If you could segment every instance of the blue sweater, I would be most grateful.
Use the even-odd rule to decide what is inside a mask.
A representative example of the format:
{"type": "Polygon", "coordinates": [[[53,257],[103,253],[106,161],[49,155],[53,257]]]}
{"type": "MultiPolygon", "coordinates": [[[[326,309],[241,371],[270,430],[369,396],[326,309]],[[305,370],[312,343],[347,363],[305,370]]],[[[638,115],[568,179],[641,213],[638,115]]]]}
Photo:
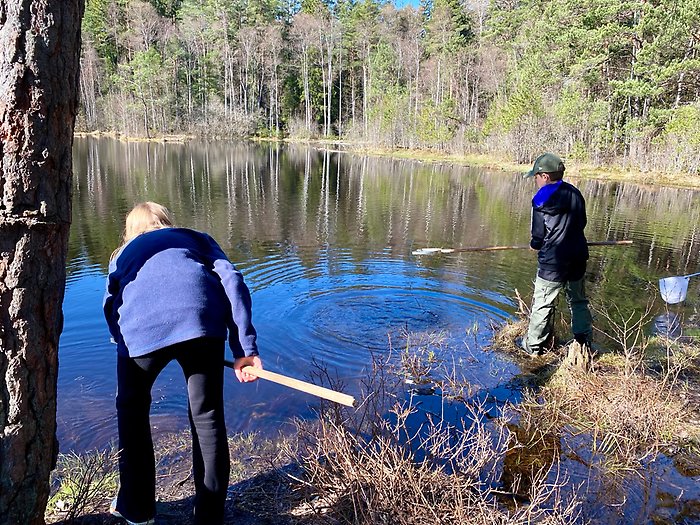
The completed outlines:
{"type": "Polygon", "coordinates": [[[138,357],[168,346],[200,337],[226,338],[227,332],[234,358],[258,355],[255,329],[252,323],[250,294],[241,274],[228,259],[217,243],[207,234],[184,228],[165,228],[141,234],[126,244],[110,262],[106,294],[104,300],[104,313],[119,354],[125,356],[138,357]]]}

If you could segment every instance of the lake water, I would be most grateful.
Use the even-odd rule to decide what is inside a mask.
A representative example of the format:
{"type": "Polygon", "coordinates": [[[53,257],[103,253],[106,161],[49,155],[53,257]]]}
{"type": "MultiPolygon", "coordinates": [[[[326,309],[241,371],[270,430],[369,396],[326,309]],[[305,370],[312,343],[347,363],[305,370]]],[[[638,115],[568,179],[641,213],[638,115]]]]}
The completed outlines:
{"type": "MultiPolygon", "coordinates": [[[[530,201],[536,186],[515,173],[369,157],[295,146],[232,143],[190,144],[124,143],[108,139],[76,138],[74,152],[74,201],[65,302],[65,325],[59,348],[58,431],[62,452],[103,447],[117,436],[114,404],[116,355],[101,312],[108,257],[118,243],[125,215],[137,201],[154,200],[171,208],[179,225],[206,231],[216,239],[243,274],[251,291],[261,354],[267,369],[307,379],[315,361],[322,363],[343,381],[347,393],[356,394],[372,356],[397,355],[411,342],[439,332],[458,358],[466,378],[496,401],[518,396],[509,386],[520,367],[512,357],[486,350],[494,325],[515,314],[514,289],[529,299],[536,267],[536,254],[527,250],[467,253],[425,257],[410,254],[416,248],[527,244],[529,240],[530,201]]],[[[699,271],[700,210],[697,191],[571,179],[582,191],[588,203],[588,240],[633,239],[633,247],[592,248],[589,264],[589,295],[596,304],[618,305],[624,311],[643,308],[657,293],[658,278],[699,271]]],[[[230,373],[226,386],[228,431],[272,434],[295,417],[313,417],[314,398],[262,380],[252,385],[239,385],[230,373]]],[[[152,418],[155,433],[187,428],[185,385],[177,365],[170,365],[154,387],[152,418]]],[[[697,304],[699,278],[691,281],[687,303],[673,310],[689,316],[697,304]]],[[[664,312],[663,302],[657,297],[656,312],[664,312]]]]}

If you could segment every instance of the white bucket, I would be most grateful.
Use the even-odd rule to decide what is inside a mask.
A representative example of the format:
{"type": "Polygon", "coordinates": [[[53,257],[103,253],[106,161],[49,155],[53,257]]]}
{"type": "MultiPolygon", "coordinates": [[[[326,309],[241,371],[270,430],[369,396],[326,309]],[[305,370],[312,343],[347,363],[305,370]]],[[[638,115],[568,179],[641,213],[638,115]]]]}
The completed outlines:
{"type": "Polygon", "coordinates": [[[685,300],[688,288],[689,276],[677,276],[660,279],[659,282],[659,287],[660,293],[664,301],[669,304],[675,304],[685,300]]]}

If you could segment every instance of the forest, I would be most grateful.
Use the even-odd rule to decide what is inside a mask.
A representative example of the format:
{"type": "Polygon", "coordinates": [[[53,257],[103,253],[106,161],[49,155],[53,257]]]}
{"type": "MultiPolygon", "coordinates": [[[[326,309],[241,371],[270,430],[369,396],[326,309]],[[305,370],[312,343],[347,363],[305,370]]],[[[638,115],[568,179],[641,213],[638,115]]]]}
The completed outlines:
{"type": "Polygon", "coordinates": [[[524,163],[543,150],[555,151],[573,161],[652,172],[696,173],[700,172],[700,0],[423,0],[415,6],[368,0],[87,0],[82,30],[79,131],[116,133],[128,137],[194,136],[204,138],[256,137],[334,140],[380,148],[433,150],[453,154],[483,154],[524,163]]]}

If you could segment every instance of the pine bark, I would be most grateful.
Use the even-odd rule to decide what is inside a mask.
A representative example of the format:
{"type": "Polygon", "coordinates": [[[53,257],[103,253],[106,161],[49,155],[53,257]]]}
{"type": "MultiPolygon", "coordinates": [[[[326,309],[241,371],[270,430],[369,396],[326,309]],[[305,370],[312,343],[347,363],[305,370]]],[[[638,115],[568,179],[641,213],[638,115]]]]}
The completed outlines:
{"type": "Polygon", "coordinates": [[[56,438],[56,399],[59,337],[62,327],[62,301],[64,296],[66,255],[71,214],[72,140],[76,113],[79,75],[80,27],[84,6],[84,0],[0,0],[0,524],[42,524],[49,491],[49,477],[58,449],[56,438]]]}

